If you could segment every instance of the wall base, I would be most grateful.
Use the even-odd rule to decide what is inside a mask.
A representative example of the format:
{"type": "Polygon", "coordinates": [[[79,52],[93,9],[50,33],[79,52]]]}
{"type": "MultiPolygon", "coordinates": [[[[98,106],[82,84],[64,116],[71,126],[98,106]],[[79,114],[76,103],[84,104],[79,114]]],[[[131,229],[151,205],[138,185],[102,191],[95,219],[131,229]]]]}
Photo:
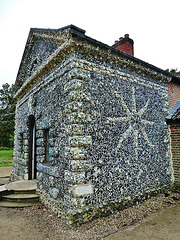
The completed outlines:
{"type": "Polygon", "coordinates": [[[92,205],[81,208],[72,209],[68,209],[68,208],[63,201],[57,200],[56,201],[48,196],[46,192],[41,192],[41,200],[50,210],[58,215],[58,217],[61,217],[63,221],[65,221],[68,225],[73,226],[77,226],[94,220],[95,219],[102,217],[108,216],[124,209],[141,203],[151,198],[156,196],[161,193],[165,193],[172,189],[172,187],[170,186],[164,186],[161,188],[153,189],[149,191],[138,194],[136,196],[124,198],[117,200],[105,202],[101,203],[103,204],[92,205]]]}

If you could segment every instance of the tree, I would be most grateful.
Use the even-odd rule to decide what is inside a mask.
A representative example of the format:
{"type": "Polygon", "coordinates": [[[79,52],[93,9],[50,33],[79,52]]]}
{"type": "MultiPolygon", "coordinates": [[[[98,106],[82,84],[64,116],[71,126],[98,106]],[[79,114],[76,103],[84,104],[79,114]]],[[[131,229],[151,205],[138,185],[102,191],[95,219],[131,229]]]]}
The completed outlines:
{"type": "Polygon", "coordinates": [[[167,71],[178,77],[180,77],[180,71],[177,70],[179,69],[166,69],[166,71],[167,71]]]}
{"type": "Polygon", "coordinates": [[[2,85],[2,89],[0,89],[0,147],[13,147],[14,128],[15,124],[15,101],[13,97],[14,84],[10,86],[8,83],[2,85]]]}

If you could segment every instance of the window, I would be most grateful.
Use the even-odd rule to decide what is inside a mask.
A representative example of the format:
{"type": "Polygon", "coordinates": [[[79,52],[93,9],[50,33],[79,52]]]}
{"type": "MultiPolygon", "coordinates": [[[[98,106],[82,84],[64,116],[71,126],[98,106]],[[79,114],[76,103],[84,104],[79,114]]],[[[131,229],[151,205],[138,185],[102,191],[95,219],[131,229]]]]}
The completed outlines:
{"type": "Polygon", "coordinates": [[[48,162],[49,160],[49,129],[45,130],[45,162],[48,162]]]}
{"type": "Polygon", "coordinates": [[[23,133],[20,133],[20,155],[22,159],[23,157],[23,133]]]}
{"type": "Polygon", "coordinates": [[[32,64],[30,71],[31,72],[34,70],[38,62],[37,59],[35,59],[32,64]]]}

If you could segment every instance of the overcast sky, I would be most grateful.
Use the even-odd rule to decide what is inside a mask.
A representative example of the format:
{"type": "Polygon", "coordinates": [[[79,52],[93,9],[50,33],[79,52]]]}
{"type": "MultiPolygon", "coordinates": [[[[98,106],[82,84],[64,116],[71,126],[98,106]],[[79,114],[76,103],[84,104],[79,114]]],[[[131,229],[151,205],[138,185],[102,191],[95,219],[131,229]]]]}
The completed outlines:
{"type": "Polygon", "coordinates": [[[158,67],[164,69],[171,68],[180,70],[180,0],[106,0],[50,0],[0,0],[0,87],[7,82],[10,84],[15,83],[17,74],[30,28],[60,28],[72,24],[86,30],[86,35],[104,43],[111,45],[117,40],[125,34],[129,34],[134,41],[135,58],[136,57],[158,67]]]}

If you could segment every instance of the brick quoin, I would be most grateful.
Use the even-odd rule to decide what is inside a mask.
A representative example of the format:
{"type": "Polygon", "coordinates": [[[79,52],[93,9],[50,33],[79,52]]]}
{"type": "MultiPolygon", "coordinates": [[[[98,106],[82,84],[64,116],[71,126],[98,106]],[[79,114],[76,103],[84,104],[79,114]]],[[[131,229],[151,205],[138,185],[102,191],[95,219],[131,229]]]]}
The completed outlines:
{"type": "Polygon", "coordinates": [[[170,126],[171,145],[172,161],[173,163],[174,175],[175,187],[176,185],[179,189],[180,187],[180,122],[175,122],[177,123],[171,123],[170,126]]]}

